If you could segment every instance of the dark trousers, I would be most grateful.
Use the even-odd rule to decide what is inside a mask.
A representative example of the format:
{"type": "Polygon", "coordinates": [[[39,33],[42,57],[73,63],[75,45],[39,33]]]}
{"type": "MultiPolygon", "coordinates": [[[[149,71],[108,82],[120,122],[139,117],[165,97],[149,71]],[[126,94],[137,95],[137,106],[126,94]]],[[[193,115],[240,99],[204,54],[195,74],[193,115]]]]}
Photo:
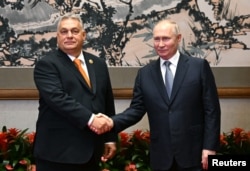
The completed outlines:
{"type": "Polygon", "coordinates": [[[202,171],[202,165],[189,168],[183,168],[179,167],[175,160],[174,160],[172,165],[170,169],[168,170],[153,170],[156,171],[202,171]]]}
{"type": "Polygon", "coordinates": [[[98,164],[92,160],[89,162],[85,164],[76,164],[58,163],[52,162],[44,160],[38,159],[36,159],[36,171],[98,171],[100,170],[98,164]]]}

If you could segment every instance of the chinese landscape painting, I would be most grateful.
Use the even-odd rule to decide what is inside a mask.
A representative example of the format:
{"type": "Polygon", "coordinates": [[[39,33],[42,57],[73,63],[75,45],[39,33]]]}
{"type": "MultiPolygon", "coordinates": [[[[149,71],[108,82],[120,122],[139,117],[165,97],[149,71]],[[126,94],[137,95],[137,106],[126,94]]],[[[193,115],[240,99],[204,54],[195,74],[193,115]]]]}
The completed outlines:
{"type": "Polygon", "coordinates": [[[141,0],[0,0],[0,67],[32,67],[51,50],[57,48],[56,39],[56,28],[59,17],[65,13],[72,12],[80,15],[84,23],[85,30],[87,31],[87,39],[83,47],[83,49],[105,59],[109,67],[143,66],[158,58],[153,48],[152,35],[152,29],[155,23],[164,18],[170,18],[174,20],[179,24],[182,35],[182,41],[180,47],[181,52],[195,57],[207,59],[212,67],[250,66],[250,5],[249,0],[141,0]]]}

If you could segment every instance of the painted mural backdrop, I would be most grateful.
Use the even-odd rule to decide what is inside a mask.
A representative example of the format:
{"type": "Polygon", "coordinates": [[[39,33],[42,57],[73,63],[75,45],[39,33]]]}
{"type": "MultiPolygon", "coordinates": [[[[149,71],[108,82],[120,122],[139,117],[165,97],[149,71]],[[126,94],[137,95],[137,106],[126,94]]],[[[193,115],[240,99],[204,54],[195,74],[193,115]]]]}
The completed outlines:
{"type": "Polygon", "coordinates": [[[154,23],[163,18],[172,18],[179,24],[183,37],[180,48],[183,53],[189,54],[195,57],[207,59],[212,66],[250,66],[250,5],[249,0],[0,0],[0,67],[31,67],[51,50],[56,48],[56,27],[59,17],[65,13],[72,12],[79,14],[83,20],[87,33],[87,40],[84,45],[84,49],[89,52],[93,53],[104,58],[109,66],[142,66],[158,58],[152,46],[152,30],[154,23]]]}

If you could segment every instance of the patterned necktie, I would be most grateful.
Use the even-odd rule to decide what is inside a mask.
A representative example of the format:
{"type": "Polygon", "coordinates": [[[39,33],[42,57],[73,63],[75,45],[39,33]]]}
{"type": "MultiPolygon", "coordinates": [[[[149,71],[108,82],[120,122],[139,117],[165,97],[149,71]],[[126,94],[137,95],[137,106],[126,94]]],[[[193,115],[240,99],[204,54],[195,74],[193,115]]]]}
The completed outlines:
{"type": "Polygon", "coordinates": [[[165,85],[168,95],[169,98],[171,95],[172,88],[173,82],[173,75],[170,69],[171,62],[167,61],[164,62],[166,63],[164,63],[166,67],[165,80],[165,85]]]}
{"type": "Polygon", "coordinates": [[[87,83],[90,88],[91,86],[90,81],[86,73],[82,67],[81,64],[81,60],[77,58],[75,58],[74,63],[77,68],[87,83]]]}

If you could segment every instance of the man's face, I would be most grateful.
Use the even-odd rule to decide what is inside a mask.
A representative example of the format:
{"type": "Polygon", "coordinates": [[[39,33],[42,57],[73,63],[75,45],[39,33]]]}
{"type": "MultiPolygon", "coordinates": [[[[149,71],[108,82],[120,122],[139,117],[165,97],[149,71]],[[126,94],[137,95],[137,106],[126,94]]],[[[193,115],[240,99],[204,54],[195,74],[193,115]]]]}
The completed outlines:
{"type": "Polygon", "coordinates": [[[57,43],[59,48],[66,53],[76,57],[79,55],[82,50],[82,46],[84,41],[86,37],[86,35],[78,20],[72,19],[66,19],[62,20],[58,28],[57,33],[57,43]]]}
{"type": "Polygon", "coordinates": [[[174,30],[173,25],[169,24],[159,24],[161,25],[157,25],[154,29],[153,34],[154,47],[158,55],[162,58],[166,60],[167,60],[173,56],[176,52],[178,48],[178,45],[181,39],[181,35],[180,34],[176,35],[174,32],[174,30]]]}

